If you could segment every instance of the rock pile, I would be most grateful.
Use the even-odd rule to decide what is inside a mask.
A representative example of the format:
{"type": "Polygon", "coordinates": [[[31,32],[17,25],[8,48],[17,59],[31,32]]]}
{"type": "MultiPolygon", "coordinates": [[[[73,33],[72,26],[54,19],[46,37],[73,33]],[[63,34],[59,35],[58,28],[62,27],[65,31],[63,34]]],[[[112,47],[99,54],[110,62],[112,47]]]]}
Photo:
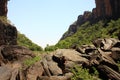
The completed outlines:
{"type": "MultiPolygon", "coordinates": [[[[84,45],[75,49],[59,49],[49,54],[44,55],[42,58],[41,63],[42,67],[41,71],[43,71],[41,75],[37,76],[37,79],[40,80],[70,80],[73,75],[71,71],[72,67],[73,69],[75,65],[83,66],[82,67],[90,69],[94,66],[98,71],[100,74],[100,78],[108,80],[109,79],[114,80],[118,80],[120,79],[120,75],[119,68],[116,62],[119,61],[120,57],[120,40],[111,38],[109,39],[98,39],[93,41],[93,44],[95,45],[84,45]]],[[[31,80],[33,79],[28,79],[31,80]]]]}
{"type": "Polygon", "coordinates": [[[71,80],[71,78],[73,75],[73,73],[71,71],[72,67],[73,69],[75,65],[81,66],[85,68],[91,69],[92,65],[93,66],[99,71],[100,75],[101,78],[104,79],[120,80],[120,75],[119,68],[116,62],[120,60],[120,40],[112,38],[108,39],[98,39],[93,41],[93,45],[83,45],[74,49],[59,49],[49,54],[44,54],[41,56],[41,60],[34,63],[29,66],[25,65],[25,63],[24,62],[29,59],[32,59],[36,56],[30,50],[24,47],[20,46],[17,45],[17,31],[15,27],[11,26],[7,27],[3,25],[5,24],[0,24],[1,31],[0,38],[0,80],[71,80]]]}
{"type": "Polygon", "coordinates": [[[119,68],[116,62],[120,60],[120,40],[111,38],[109,39],[98,39],[93,41],[93,43],[95,47],[91,46],[89,46],[85,45],[80,47],[76,49],[78,52],[82,53],[82,56],[88,59],[89,63],[90,64],[85,64],[84,67],[89,67],[93,66],[99,71],[100,75],[101,78],[104,79],[118,80],[120,79],[120,75],[119,68]]]}
{"type": "Polygon", "coordinates": [[[119,16],[120,12],[120,1],[118,0],[95,0],[95,4],[96,6],[97,7],[93,8],[92,12],[90,11],[86,11],[81,15],[78,16],[78,18],[74,23],[70,25],[68,30],[67,33],[66,33],[62,36],[61,40],[65,39],[65,38],[70,36],[77,32],[79,26],[80,26],[86,22],[88,21],[93,24],[94,23],[98,22],[100,20],[107,20],[116,19],[120,18],[120,14],[119,16]]]}
{"type": "Polygon", "coordinates": [[[25,80],[25,77],[26,71],[28,67],[24,66],[24,62],[25,60],[33,58],[35,55],[28,49],[24,47],[16,45],[4,45],[0,46],[0,73],[1,77],[0,75],[0,80],[25,80]]]}

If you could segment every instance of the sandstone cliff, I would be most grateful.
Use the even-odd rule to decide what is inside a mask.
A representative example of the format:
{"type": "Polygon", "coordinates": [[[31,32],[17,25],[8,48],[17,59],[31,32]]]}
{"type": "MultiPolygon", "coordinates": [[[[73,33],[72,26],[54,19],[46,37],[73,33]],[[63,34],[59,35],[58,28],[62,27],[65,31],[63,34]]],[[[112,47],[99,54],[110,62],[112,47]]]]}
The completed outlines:
{"type": "Polygon", "coordinates": [[[120,8],[119,10],[120,6],[120,0],[95,0],[96,4],[96,8],[94,8],[93,13],[94,15],[95,13],[95,18],[100,18],[98,17],[105,18],[115,18],[115,19],[119,17],[120,17],[119,13],[120,15],[120,8]]]}
{"type": "Polygon", "coordinates": [[[7,10],[8,12],[7,7],[7,1],[9,0],[0,0],[0,16],[7,16],[7,10]]]}
{"type": "Polygon", "coordinates": [[[85,11],[83,15],[79,15],[77,21],[75,23],[71,24],[67,32],[68,33],[66,33],[62,36],[61,40],[64,39],[69,36],[74,35],[72,34],[76,33],[78,27],[84,23],[88,21],[91,23],[95,23],[100,20],[108,19],[108,20],[112,19],[116,19],[120,18],[120,14],[119,16],[120,12],[120,0],[95,0],[96,7],[94,8],[93,8],[92,12],[88,11],[85,11]]]}

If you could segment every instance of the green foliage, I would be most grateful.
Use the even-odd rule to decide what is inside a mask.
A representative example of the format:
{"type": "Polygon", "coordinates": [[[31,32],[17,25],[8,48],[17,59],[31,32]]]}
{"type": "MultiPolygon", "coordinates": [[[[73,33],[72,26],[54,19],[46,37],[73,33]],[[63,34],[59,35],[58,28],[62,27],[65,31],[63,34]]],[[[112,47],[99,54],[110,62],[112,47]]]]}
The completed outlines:
{"type": "Polygon", "coordinates": [[[40,55],[46,53],[45,51],[31,51],[36,55],[40,55]]]}
{"type": "Polygon", "coordinates": [[[8,18],[4,16],[0,16],[0,21],[6,25],[9,25],[7,24],[11,22],[7,19],[8,18]]]}
{"type": "MultiPolygon", "coordinates": [[[[41,47],[34,43],[30,40],[23,34],[22,35],[19,31],[18,34],[17,40],[18,44],[19,45],[24,46],[32,50],[33,51],[42,51],[43,49],[41,47]]],[[[10,20],[6,19],[8,18],[4,16],[0,16],[0,23],[1,21],[4,25],[8,26],[6,25],[12,24],[10,20]]]]}
{"type": "MultiPolygon", "coordinates": [[[[91,44],[94,39],[101,38],[108,38],[112,37],[113,38],[117,38],[118,34],[119,32],[120,34],[120,19],[116,20],[115,22],[115,20],[107,21],[100,21],[94,24],[90,24],[89,22],[84,23],[83,25],[79,26],[77,32],[71,36],[68,37],[63,40],[61,40],[53,47],[62,48],[69,48],[73,46],[73,45],[77,45],[79,46],[85,44],[91,44]]],[[[68,34],[67,31],[66,34],[68,34]]]]}
{"type": "Polygon", "coordinates": [[[53,51],[57,49],[58,48],[54,47],[54,45],[49,46],[48,43],[44,50],[47,51],[53,51]]]}
{"type": "Polygon", "coordinates": [[[24,61],[24,65],[26,65],[28,67],[34,64],[35,62],[40,61],[40,57],[38,56],[35,57],[31,59],[28,59],[24,61]]]}
{"type": "Polygon", "coordinates": [[[17,39],[18,45],[24,46],[28,48],[33,51],[42,51],[43,49],[41,47],[34,43],[30,40],[23,34],[22,35],[19,31],[18,34],[18,38],[17,39]]]}
{"type": "MultiPolygon", "coordinates": [[[[92,74],[90,74],[88,69],[85,68],[84,70],[82,67],[75,66],[75,67],[76,68],[72,69],[72,73],[75,75],[72,77],[72,80],[101,80],[94,74],[90,75],[92,74]]],[[[96,74],[97,74],[97,73],[96,72],[96,74]]]]}
{"type": "Polygon", "coordinates": [[[120,60],[118,62],[117,60],[117,64],[120,72],[120,60]]]}
{"type": "Polygon", "coordinates": [[[61,41],[57,43],[58,44],[54,46],[56,47],[61,48],[70,48],[73,44],[77,44],[78,42],[77,43],[78,39],[76,38],[67,37],[65,40],[61,40],[61,41]]]}

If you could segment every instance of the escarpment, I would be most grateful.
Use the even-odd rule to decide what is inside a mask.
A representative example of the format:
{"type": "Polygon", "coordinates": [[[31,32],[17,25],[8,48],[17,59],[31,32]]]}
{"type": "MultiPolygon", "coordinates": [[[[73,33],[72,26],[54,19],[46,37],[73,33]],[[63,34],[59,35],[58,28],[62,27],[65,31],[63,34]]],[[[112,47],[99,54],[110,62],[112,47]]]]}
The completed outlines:
{"type": "Polygon", "coordinates": [[[82,14],[84,15],[79,15],[77,21],[76,19],[75,23],[71,24],[67,32],[67,33],[64,34],[61,39],[62,40],[69,36],[74,35],[72,34],[76,33],[77,30],[79,26],[83,24],[88,21],[92,24],[98,22],[100,20],[107,20],[116,19],[120,18],[120,14],[119,16],[120,12],[120,0],[95,0],[96,7],[94,8],[93,8],[92,12],[88,11],[86,11],[82,14]]]}

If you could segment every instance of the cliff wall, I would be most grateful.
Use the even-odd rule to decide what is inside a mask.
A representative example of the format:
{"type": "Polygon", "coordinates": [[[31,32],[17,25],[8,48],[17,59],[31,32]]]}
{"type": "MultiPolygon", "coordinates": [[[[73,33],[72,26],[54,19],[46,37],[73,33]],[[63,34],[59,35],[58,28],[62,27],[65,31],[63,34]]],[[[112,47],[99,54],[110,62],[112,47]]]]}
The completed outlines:
{"type": "Polygon", "coordinates": [[[119,13],[120,15],[120,0],[95,0],[96,5],[96,9],[95,7],[92,13],[95,15],[95,18],[109,18],[118,19],[116,18],[120,17],[119,13]]]}
{"type": "Polygon", "coordinates": [[[8,12],[7,5],[8,0],[0,0],[0,16],[7,16],[7,10],[8,12]]]}
{"type": "Polygon", "coordinates": [[[120,18],[120,14],[119,16],[120,12],[120,0],[95,0],[96,7],[94,8],[93,8],[92,12],[88,11],[85,11],[83,15],[79,15],[77,21],[76,19],[75,23],[71,24],[67,32],[68,33],[66,33],[62,36],[61,40],[65,38],[74,34],[75,33],[76,33],[78,27],[84,23],[88,21],[92,24],[93,23],[95,23],[99,21],[99,20],[103,20],[106,19],[104,20],[108,19],[108,20],[112,19],[116,19],[120,18]]]}

